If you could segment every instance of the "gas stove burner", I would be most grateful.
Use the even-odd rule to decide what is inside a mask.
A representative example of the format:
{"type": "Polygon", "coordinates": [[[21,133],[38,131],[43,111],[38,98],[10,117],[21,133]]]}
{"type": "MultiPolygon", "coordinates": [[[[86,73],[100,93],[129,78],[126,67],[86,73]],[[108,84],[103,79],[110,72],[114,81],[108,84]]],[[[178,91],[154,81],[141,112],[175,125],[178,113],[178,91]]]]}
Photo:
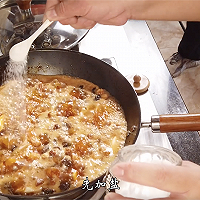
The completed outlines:
{"type": "MultiPolygon", "coordinates": [[[[36,31],[42,24],[43,14],[32,14],[37,12],[35,11],[32,13],[31,10],[22,12],[17,5],[12,5],[5,8],[0,8],[0,16],[6,16],[0,19],[0,50],[3,55],[8,55],[10,48],[14,45],[26,39],[36,31]]],[[[89,30],[83,29],[75,29],[68,25],[63,25],[58,22],[54,22],[51,26],[46,29],[33,43],[30,50],[46,48],[65,49],[71,49],[78,45],[79,41],[86,35],[89,30]]],[[[33,10],[42,6],[45,8],[43,4],[34,4],[32,8],[33,10]]]]}

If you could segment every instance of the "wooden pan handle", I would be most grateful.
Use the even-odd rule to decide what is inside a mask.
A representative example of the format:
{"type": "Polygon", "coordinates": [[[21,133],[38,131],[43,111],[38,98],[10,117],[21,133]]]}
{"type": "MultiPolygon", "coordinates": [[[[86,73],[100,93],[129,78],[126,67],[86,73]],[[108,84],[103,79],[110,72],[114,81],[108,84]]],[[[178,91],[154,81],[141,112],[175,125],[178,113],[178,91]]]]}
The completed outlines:
{"type": "Polygon", "coordinates": [[[31,1],[33,0],[16,0],[16,2],[20,8],[20,9],[25,10],[27,10],[31,8],[31,1]]]}
{"type": "Polygon", "coordinates": [[[160,132],[174,132],[191,131],[199,131],[200,129],[200,114],[182,114],[178,115],[161,115],[159,116],[160,126],[160,132]]]}

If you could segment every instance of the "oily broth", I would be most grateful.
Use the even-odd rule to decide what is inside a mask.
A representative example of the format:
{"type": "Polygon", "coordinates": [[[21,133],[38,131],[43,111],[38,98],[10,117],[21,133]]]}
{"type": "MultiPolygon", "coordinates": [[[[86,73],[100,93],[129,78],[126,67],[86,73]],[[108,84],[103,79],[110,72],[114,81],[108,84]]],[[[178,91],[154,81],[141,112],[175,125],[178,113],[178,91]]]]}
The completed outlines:
{"type": "Polygon", "coordinates": [[[62,75],[56,76],[30,75],[26,81],[22,93],[15,94],[15,88],[18,84],[17,81],[8,81],[5,85],[0,88],[0,116],[2,119],[0,134],[0,154],[1,158],[0,165],[0,192],[7,194],[20,194],[24,195],[47,194],[60,192],[81,186],[86,176],[91,181],[103,174],[108,169],[109,165],[115,158],[119,150],[123,147],[127,132],[127,125],[122,108],[117,102],[108,92],[85,80],[62,75]],[[19,101],[18,96],[23,96],[24,98],[19,101]]]}

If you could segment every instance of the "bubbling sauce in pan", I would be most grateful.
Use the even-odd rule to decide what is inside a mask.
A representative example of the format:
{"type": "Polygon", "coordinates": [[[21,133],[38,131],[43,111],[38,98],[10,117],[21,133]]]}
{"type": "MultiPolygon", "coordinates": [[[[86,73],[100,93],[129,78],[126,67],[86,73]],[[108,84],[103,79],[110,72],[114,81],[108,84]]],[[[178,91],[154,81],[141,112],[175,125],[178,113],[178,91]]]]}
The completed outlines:
{"type": "Polygon", "coordinates": [[[51,194],[66,191],[81,186],[86,177],[91,181],[103,174],[107,169],[116,156],[119,150],[123,147],[127,132],[127,125],[122,108],[112,96],[105,90],[85,80],[66,76],[53,76],[33,75],[25,80],[24,91],[17,90],[18,84],[17,80],[10,80],[0,88],[0,192],[5,194],[26,195],[51,194]]]}

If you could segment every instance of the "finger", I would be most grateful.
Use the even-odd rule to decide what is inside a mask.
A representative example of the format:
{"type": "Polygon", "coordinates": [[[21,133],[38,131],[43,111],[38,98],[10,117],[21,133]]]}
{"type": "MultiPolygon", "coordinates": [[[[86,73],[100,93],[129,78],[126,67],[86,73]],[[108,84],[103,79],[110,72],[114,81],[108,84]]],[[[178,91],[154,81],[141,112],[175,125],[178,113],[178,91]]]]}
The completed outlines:
{"type": "Polygon", "coordinates": [[[191,168],[198,170],[200,169],[199,167],[200,166],[192,162],[188,161],[182,161],[182,167],[191,168]]]}
{"type": "Polygon", "coordinates": [[[106,25],[114,25],[119,26],[123,25],[128,21],[127,14],[126,15],[125,11],[124,11],[120,13],[116,16],[112,18],[100,20],[99,21],[98,23],[106,25]]]}
{"type": "Polygon", "coordinates": [[[47,0],[46,4],[45,13],[45,15],[47,11],[54,10],[56,6],[60,3],[60,0],[47,0]]]}
{"type": "MultiPolygon", "coordinates": [[[[76,17],[69,17],[71,18],[66,18],[57,20],[53,20],[51,21],[59,21],[61,24],[66,25],[76,24],[78,20],[78,18],[76,17]]],[[[45,15],[44,14],[43,21],[43,22],[47,19],[51,20],[49,17],[48,17],[45,15]]]]}
{"type": "Polygon", "coordinates": [[[61,19],[68,18],[68,17],[64,15],[65,11],[64,13],[65,7],[64,9],[65,5],[65,1],[57,0],[47,0],[46,7],[44,15],[44,18],[54,21],[57,21],[61,19]]]}
{"type": "Polygon", "coordinates": [[[76,24],[78,20],[78,18],[76,17],[71,17],[71,18],[60,20],[58,21],[62,24],[65,25],[69,25],[76,24]]]}
{"type": "Polygon", "coordinates": [[[171,193],[169,197],[167,197],[171,200],[179,200],[177,199],[183,200],[187,200],[185,199],[189,200],[188,199],[185,194],[171,193]]]}
{"type": "MultiPolygon", "coordinates": [[[[133,199],[137,200],[134,198],[130,198],[122,196],[119,194],[111,192],[109,192],[104,198],[104,200],[135,200],[133,199]]],[[[162,198],[157,198],[153,200],[178,200],[178,199],[182,200],[187,199],[181,195],[170,195],[170,197],[162,198]]]]}
{"type": "MultiPolygon", "coordinates": [[[[56,21],[65,20],[63,19],[79,16],[85,16],[87,13],[90,7],[84,0],[60,0],[59,2],[56,0],[54,0],[54,2],[49,5],[48,4],[48,8],[45,13],[46,17],[50,20],[56,21]],[[57,1],[57,3],[56,5],[56,1],[57,1]]],[[[50,1],[52,0],[48,0],[50,1]]]]}
{"type": "Polygon", "coordinates": [[[43,18],[43,22],[47,19],[54,21],[55,21],[57,20],[52,20],[52,14],[53,16],[57,14],[54,12],[55,8],[56,5],[60,3],[60,0],[47,0],[46,2],[44,15],[43,18]]]}
{"type": "Polygon", "coordinates": [[[122,180],[136,183],[144,185],[149,186],[155,187],[159,189],[171,192],[184,193],[189,191],[187,190],[191,190],[194,186],[199,184],[199,175],[196,175],[200,173],[200,168],[193,167],[189,170],[188,171],[188,167],[180,166],[175,166],[162,164],[140,163],[132,162],[130,163],[120,163],[115,166],[111,169],[113,175],[122,180]]]}
{"type": "Polygon", "coordinates": [[[104,198],[104,200],[133,200],[133,198],[130,198],[124,197],[116,193],[110,192],[107,194],[106,195],[104,198]]]}
{"type": "Polygon", "coordinates": [[[77,21],[77,23],[73,24],[69,24],[72,26],[76,29],[89,29],[93,28],[96,24],[97,23],[93,20],[90,20],[83,17],[79,17],[77,21]]]}
{"type": "Polygon", "coordinates": [[[61,24],[66,25],[70,25],[74,28],[77,29],[89,29],[93,28],[96,24],[96,22],[95,21],[86,19],[82,17],[72,17],[72,18],[61,20],[60,21],[61,24]]]}

